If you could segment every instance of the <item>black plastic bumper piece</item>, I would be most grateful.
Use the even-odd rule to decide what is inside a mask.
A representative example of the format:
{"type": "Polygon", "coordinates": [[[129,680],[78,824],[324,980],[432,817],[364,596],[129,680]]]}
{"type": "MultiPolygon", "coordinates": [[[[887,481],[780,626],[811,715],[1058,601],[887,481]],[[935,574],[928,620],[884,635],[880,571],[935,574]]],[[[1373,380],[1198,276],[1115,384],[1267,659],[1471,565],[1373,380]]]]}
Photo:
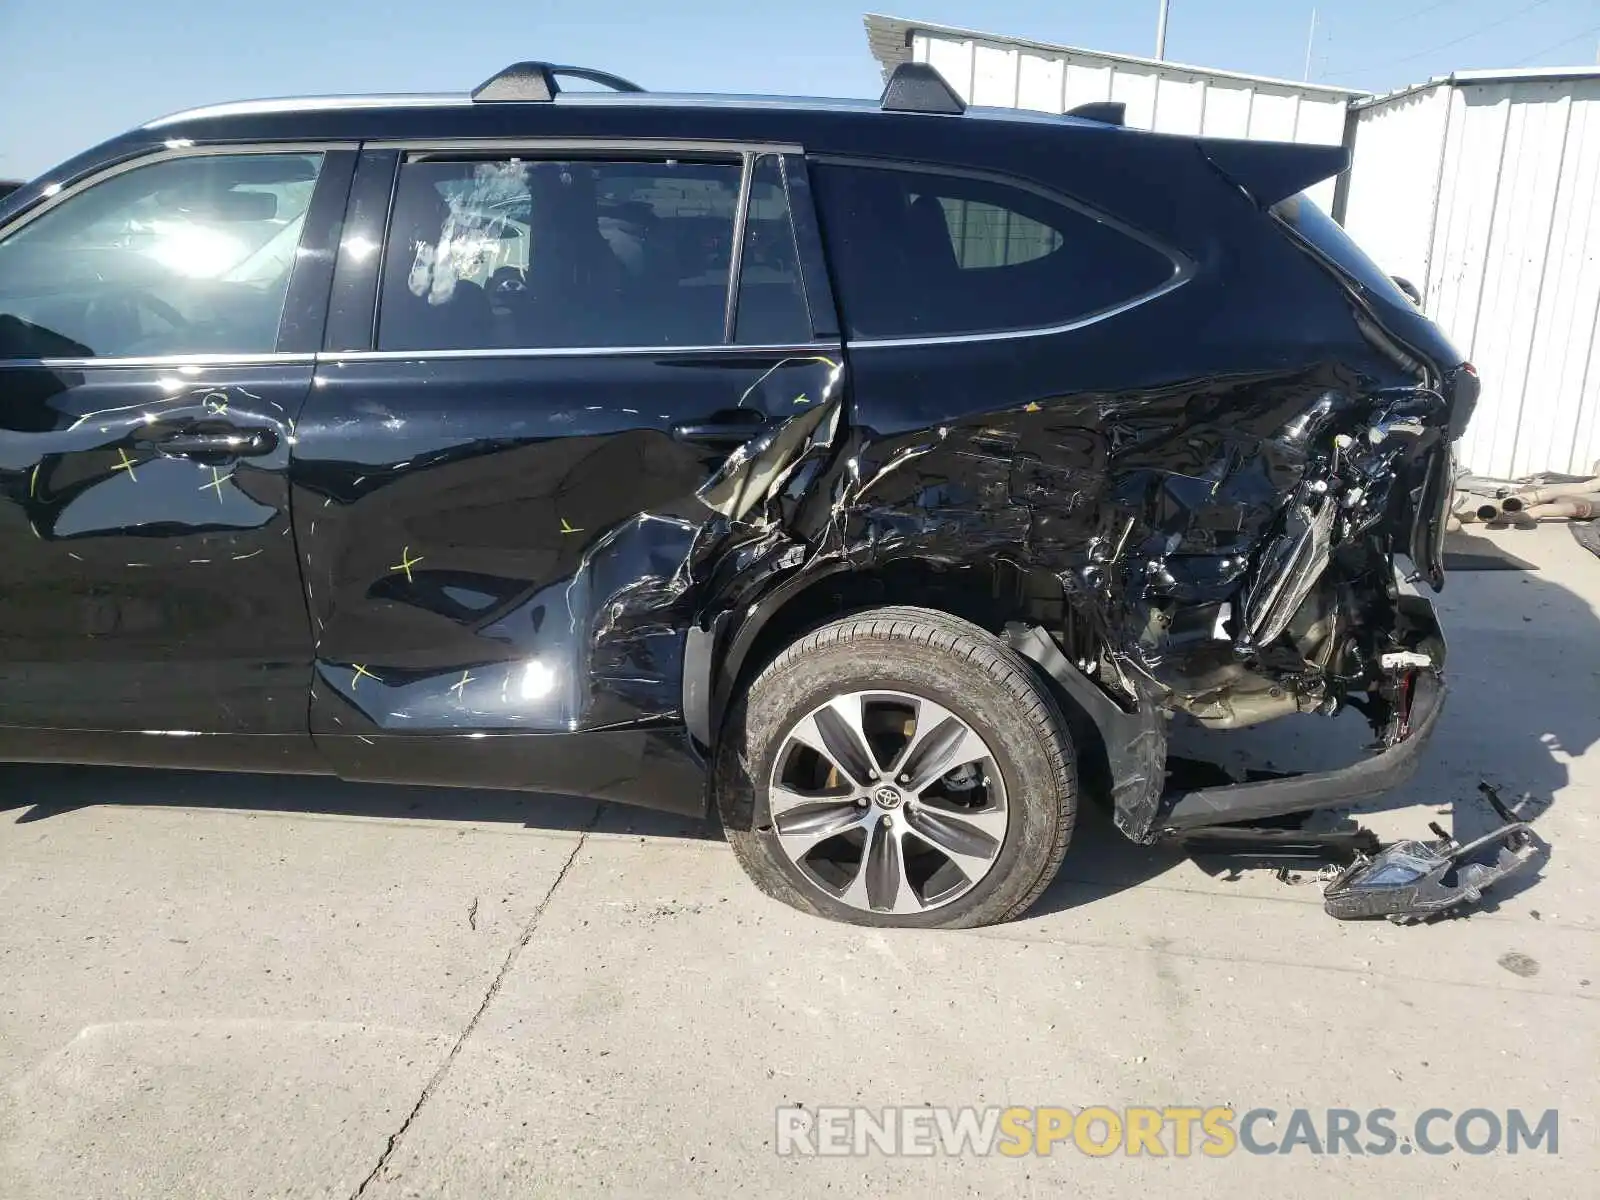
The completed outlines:
{"type": "Polygon", "coordinates": [[[1164,719],[1154,706],[1142,700],[1136,712],[1124,711],[1061,653],[1054,640],[1040,627],[1013,623],[1006,626],[1007,642],[1049,674],[1096,725],[1104,745],[1110,772],[1115,824],[1126,836],[1137,843],[1153,840],[1153,822],[1158,813],[1164,784],[1167,746],[1164,719]]]}
{"type": "Polygon", "coordinates": [[[1411,778],[1441,714],[1447,689],[1440,675],[1426,670],[1416,676],[1408,737],[1376,755],[1342,769],[1270,780],[1199,789],[1177,795],[1158,824],[1169,834],[1219,824],[1246,823],[1368,798],[1389,791],[1411,778]]]}

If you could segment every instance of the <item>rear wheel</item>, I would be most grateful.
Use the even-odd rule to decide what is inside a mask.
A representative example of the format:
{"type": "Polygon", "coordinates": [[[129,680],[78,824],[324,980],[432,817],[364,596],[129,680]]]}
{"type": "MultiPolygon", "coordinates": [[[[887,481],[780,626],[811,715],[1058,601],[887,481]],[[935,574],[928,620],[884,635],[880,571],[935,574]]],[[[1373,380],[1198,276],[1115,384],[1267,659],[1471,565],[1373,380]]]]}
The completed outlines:
{"type": "Polygon", "coordinates": [[[791,645],[761,672],[729,714],[717,760],[717,798],[730,843],[744,868],[765,892],[803,910],[852,923],[883,926],[966,927],[1005,921],[1027,909],[1053,878],[1065,852],[1075,816],[1075,763],[1060,711],[1024,659],[987,632],[969,622],[932,610],[885,607],[826,625],[791,645]]]}

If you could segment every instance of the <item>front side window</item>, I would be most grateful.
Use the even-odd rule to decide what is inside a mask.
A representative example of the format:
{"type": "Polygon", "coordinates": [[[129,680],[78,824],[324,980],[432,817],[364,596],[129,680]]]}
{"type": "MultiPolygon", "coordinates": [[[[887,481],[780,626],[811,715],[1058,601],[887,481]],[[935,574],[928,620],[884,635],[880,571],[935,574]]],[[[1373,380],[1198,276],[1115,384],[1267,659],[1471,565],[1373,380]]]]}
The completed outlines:
{"type": "Polygon", "coordinates": [[[413,350],[716,345],[725,339],[730,268],[742,167],[737,161],[654,160],[647,161],[428,158],[407,161],[401,170],[384,262],[378,332],[379,350],[413,350]]]}
{"type": "Polygon", "coordinates": [[[320,154],[236,154],[174,158],[121,172],[71,197],[0,239],[0,358],[119,357],[188,354],[268,353],[274,351],[301,232],[321,163],[320,154]]]}
{"type": "Polygon", "coordinates": [[[1146,295],[1171,281],[1177,268],[1169,255],[1093,215],[1020,186],[969,176],[821,162],[814,169],[830,258],[850,335],[859,338],[966,335],[1050,327],[1088,318],[1146,295]]]}

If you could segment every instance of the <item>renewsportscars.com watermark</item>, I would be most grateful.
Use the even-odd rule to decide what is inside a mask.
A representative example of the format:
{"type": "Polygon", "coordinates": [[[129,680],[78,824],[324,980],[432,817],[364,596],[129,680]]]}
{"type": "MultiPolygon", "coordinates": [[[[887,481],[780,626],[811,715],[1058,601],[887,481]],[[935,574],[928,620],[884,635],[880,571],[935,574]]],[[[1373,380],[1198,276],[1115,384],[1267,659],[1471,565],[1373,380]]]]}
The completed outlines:
{"type": "Polygon", "coordinates": [[[1182,1106],[1072,1109],[1061,1107],[823,1107],[812,1110],[790,1106],[776,1110],[776,1153],[785,1156],[845,1156],[879,1154],[887,1156],[1047,1156],[1060,1151],[1099,1157],[1115,1155],[1223,1158],[1241,1151],[1256,1155],[1410,1155],[1559,1153],[1559,1110],[1542,1111],[1430,1108],[1403,1123],[1393,1109],[1250,1109],[1240,1114],[1230,1107],[1182,1106]]]}

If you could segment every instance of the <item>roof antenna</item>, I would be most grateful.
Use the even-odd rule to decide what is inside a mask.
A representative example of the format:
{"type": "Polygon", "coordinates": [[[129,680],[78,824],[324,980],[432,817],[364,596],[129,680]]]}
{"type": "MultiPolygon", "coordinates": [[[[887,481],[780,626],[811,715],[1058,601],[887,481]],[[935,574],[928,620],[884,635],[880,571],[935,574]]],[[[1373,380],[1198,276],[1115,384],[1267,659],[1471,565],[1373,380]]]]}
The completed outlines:
{"type": "Polygon", "coordinates": [[[966,104],[934,66],[925,63],[907,62],[897,66],[887,82],[880,101],[880,108],[884,111],[948,115],[959,115],[965,112],[966,104]]]}

